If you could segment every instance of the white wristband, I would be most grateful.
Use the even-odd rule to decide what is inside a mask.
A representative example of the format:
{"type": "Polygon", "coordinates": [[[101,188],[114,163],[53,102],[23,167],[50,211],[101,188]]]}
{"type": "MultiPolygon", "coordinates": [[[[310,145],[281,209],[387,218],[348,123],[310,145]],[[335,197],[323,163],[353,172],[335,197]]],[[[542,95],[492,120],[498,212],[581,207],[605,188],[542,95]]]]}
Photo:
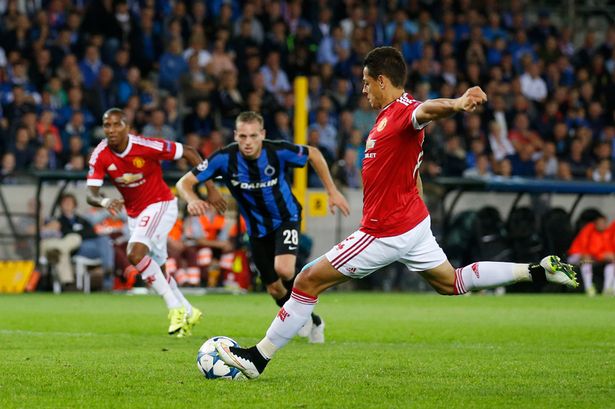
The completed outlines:
{"type": "Polygon", "coordinates": [[[109,198],[103,198],[100,203],[102,207],[107,208],[109,208],[110,205],[112,200],[109,198]]]}

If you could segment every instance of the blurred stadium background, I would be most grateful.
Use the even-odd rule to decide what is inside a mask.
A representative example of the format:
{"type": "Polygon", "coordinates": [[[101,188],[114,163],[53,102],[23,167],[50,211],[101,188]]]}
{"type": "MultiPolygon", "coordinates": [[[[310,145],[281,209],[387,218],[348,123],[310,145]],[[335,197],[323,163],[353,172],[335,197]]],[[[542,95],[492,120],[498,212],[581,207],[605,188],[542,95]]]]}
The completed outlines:
{"type": "MultiPolygon", "coordinates": [[[[72,192],[78,199],[78,213],[89,219],[106,246],[114,247],[114,267],[101,266],[102,255],[88,253],[72,267],[77,274],[89,268],[94,290],[129,290],[136,284],[122,256],[125,235],[122,224],[90,209],[85,202],[85,173],[89,153],[104,136],[100,127],[101,112],[116,105],[125,110],[136,133],[191,144],[205,156],[231,141],[235,115],[246,109],[263,114],[269,138],[295,141],[302,134],[324,154],[337,181],[352,204],[352,215],[347,220],[326,214],[326,199],[313,172],[308,169],[307,186],[299,186],[306,219],[300,262],[320,254],[356,228],[360,219],[362,146],[376,115],[361,95],[362,57],[375,46],[392,45],[401,49],[409,68],[407,90],[417,99],[457,96],[469,86],[481,85],[490,98],[482,111],[445,120],[428,126],[422,175],[435,232],[454,265],[480,259],[528,261],[550,251],[565,256],[571,241],[584,224],[603,214],[611,221],[615,216],[612,175],[615,145],[615,7],[610,2],[564,1],[382,1],[330,0],[326,1],[124,0],[9,0],[0,2],[0,214],[0,292],[81,290],[84,285],[63,285],[58,281],[53,252],[41,251],[41,242],[60,235],[49,222],[59,215],[59,195],[72,192]],[[297,110],[295,79],[306,78],[307,112],[297,110]],[[298,133],[293,125],[299,119],[308,125],[298,133]]],[[[178,225],[170,247],[175,251],[171,267],[183,285],[194,289],[259,290],[236,214],[231,210],[224,219],[208,220],[200,234],[178,225]],[[204,235],[225,247],[223,252],[210,251],[197,242],[204,235]]],[[[393,290],[427,290],[423,282],[396,266],[346,288],[393,290]]],[[[170,184],[189,169],[181,162],[163,164],[170,184]]],[[[516,290],[549,291],[527,285],[516,290]]]]}

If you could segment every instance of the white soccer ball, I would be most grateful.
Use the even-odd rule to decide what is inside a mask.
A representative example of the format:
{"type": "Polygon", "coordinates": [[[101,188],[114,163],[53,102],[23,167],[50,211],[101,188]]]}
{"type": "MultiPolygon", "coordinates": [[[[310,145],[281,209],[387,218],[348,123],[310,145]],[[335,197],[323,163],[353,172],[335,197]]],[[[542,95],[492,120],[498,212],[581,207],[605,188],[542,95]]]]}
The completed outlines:
{"type": "Polygon", "coordinates": [[[221,360],[213,343],[218,342],[230,346],[238,347],[239,346],[233,339],[223,336],[217,336],[207,340],[200,348],[197,354],[197,366],[201,373],[208,379],[228,379],[235,380],[243,378],[243,374],[236,368],[229,367],[221,360]]]}

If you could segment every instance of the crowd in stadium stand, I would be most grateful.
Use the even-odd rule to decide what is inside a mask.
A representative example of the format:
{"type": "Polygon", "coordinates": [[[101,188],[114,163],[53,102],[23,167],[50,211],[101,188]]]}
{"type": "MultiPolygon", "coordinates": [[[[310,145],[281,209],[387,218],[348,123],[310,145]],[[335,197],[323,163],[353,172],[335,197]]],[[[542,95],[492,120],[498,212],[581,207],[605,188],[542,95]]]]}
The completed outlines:
{"type": "MultiPolygon", "coordinates": [[[[393,45],[401,50],[409,68],[407,89],[417,100],[456,96],[471,85],[481,85],[490,98],[487,106],[478,113],[451,118],[429,127],[422,172],[425,179],[436,176],[522,177],[611,181],[615,140],[615,25],[598,34],[588,30],[581,46],[576,46],[571,26],[546,11],[530,13],[522,1],[512,1],[506,9],[494,0],[485,0],[478,9],[469,0],[420,2],[416,0],[371,1],[341,0],[319,1],[131,0],[10,0],[0,3],[0,150],[2,183],[17,181],[16,175],[35,169],[85,169],[88,154],[103,136],[99,126],[102,112],[115,105],[124,109],[136,132],[194,145],[205,156],[231,140],[235,116],[245,109],[263,113],[269,138],[293,141],[293,79],[301,74],[309,78],[309,115],[308,144],[319,147],[342,184],[355,188],[361,187],[360,171],[366,137],[376,115],[362,96],[362,59],[374,46],[393,45]]],[[[318,186],[318,178],[311,174],[309,185],[318,186]]],[[[187,170],[186,163],[178,163],[179,170],[187,170]]]]}

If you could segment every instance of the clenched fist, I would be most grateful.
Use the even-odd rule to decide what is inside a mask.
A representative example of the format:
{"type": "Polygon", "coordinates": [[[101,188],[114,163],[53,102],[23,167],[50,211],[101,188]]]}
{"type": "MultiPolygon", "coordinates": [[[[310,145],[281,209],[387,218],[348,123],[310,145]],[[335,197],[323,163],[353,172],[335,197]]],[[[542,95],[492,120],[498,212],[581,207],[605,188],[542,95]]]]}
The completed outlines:
{"type": "Polygon", "coordinates": [[[459,98],[457,98],[455,105],[455,111],[473,112],[479,105],[481,105],[487,101],[487,96],[483,90],[478,86],[470,88],[459,98]]]}

